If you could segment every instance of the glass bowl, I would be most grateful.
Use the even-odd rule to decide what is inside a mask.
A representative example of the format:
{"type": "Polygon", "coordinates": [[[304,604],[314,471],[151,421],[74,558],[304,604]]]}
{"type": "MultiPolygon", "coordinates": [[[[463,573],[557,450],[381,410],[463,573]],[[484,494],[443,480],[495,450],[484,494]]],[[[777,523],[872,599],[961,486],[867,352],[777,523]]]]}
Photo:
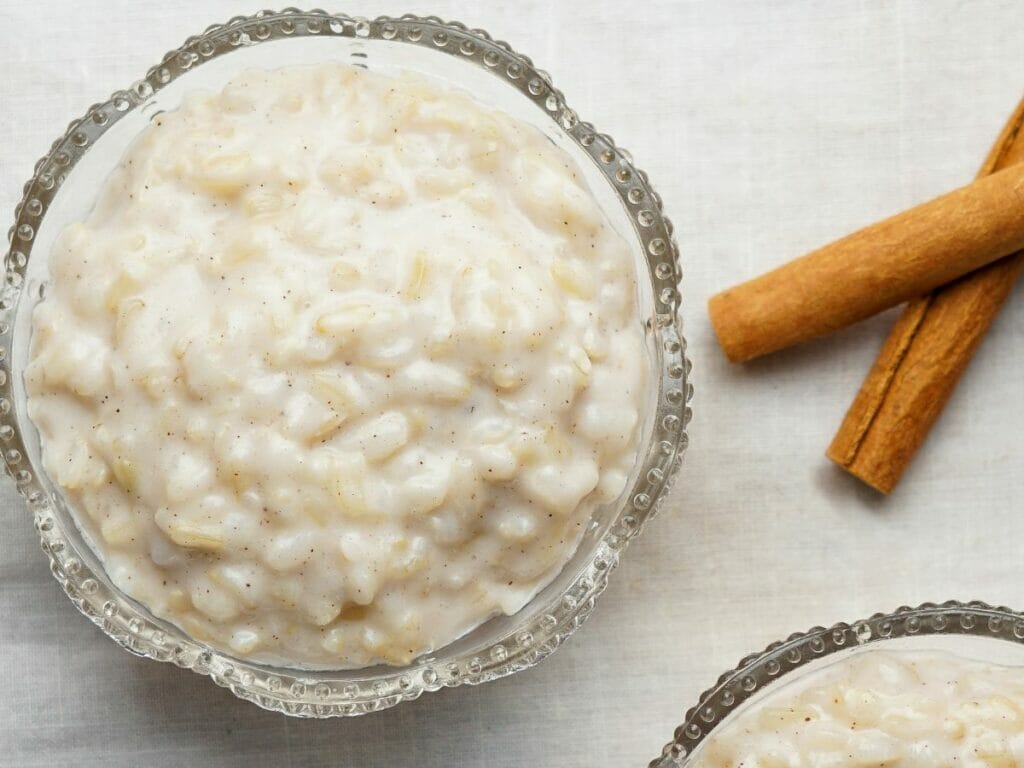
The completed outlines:
{"type": "Polygon", "coordinates": [[[301,717],[356,715],[386,708],[442,687],[485,682],[530,667],[552,653],[588,616],[626,544],[658,509],[682,460],[691,391],[679,319],[679,253],[659,198],[627,153],[576,116],[547,76],[526,58],[484,32],[428,16],[367,19],[290,9],[279,13],[266,11],[210,27],[165,56],[146,76],[76,119],[37,166],[14,215],[0,307],[0,445],[6,466],[31,511],[52,571],[77,608],[130,652],[193,670],[262,707],[301,717]],[[44,295],[53,240],[67,224],[85,218],[102,180],[116,166],[128,145],[158,112],[177,108],[185,90],[218,88],[240,70],[312,63],[337,59],[384,72],[410,68],[471,93],[479,100],[532,124],[575,158],[606,217],[630,245],[637,265],[641,308],[652,371],[643,435],[636,468],[622,499],[597,511],[576,553],[558,576],[515,616],[497,616],[451,644],[402,667],[385,666],[339,671],[276,667],[244,660],[201,644],[117,590],[81,534],[62,495],[42,470],[38,434],[27,416],[22,373],[28,357],[32,308],[44,295]]]}
{"type": "Polygon", "coordinates": [[[966,658],[1010,666],[1024,666],[1024,614],[976,601],[968,603],[950,601],[940,605],[927,603],[915,608],[903,607],[890,614],[879,614],[851,624],[841,623],[829,628],[818,627],[772,644],[764,652],[746,657],[733,669],[722,675],[714,686],[702,694],[696,706],[690,709],[659,757],[650,763],[650,768],[678,768],[689,764],[699,757],[701,747],[715,731],[732,721],[733,717],[762,701],[783,686],[801,681],[818,670],[856,654],[872,650],[907,651],[942,651],[966,658]]]}

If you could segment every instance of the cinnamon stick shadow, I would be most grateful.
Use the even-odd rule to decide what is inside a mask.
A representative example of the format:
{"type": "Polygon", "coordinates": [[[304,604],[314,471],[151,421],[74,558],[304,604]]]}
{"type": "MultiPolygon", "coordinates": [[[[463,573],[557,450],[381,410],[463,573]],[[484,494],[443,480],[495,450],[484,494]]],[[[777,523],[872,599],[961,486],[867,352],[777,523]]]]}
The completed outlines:
{"type": "Polygon", "coordinates": [[[808,375],[816,375],[823,358],[838,359],[858,354],[865,346],[877,349],[878,339],[892,324],[900,309],[894,308],[842,329],[826,337],[822,337],[763,356],[737,365],[725,361],[720,354],[713,356],[724,371],[730,371],[738,375],[769,375],[778,370],[793,371],[807,370],[808,375]]]}

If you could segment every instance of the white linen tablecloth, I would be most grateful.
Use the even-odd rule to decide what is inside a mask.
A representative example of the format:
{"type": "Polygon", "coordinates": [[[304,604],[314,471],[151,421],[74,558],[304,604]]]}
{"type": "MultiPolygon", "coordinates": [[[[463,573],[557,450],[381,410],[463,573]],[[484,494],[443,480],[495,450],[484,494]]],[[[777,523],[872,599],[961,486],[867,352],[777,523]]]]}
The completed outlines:
{"type": "MultiPolygon", "coordinates": [[[[1015,292],[920,456],[890,499],[879,498],[831,467],[822,454],[892,321],[891,312],[822,341],[743,368],[728,366],[713,341],[704,306],[711,293],[847,232],[969,181],[1023,91],[1024,3],[910,0],[841,2],[550,2],[482,3],[413,0],[403,3],[351,2],[336,9],[358,15],[431,13],[488,29],[546,68],[580,114],[629,148],[662,194],[683,250],[685,316],[697,390],[690,446],[681,480],[664,513],[629,550],[589,624],[552,658],[531,671],[485,686],[447,691],[359,720],[304,722],[266,713],[191,673],[127,655],[78,614],[51,578],[29,519],[8,481],[0,491],[0,766],[394,766],[641,766],[656,755],[699,692],[743,655],[791,632],[926,600],[979,598],[1024,609],[1024,490],[1021,445],[1024,422],[1024,288],[1015,292]]],[[[35,161],[86,106],[129,84],[188,35],[259,5],[223,0],[163,4],[133,0],[0,0],[0,211],[9,216],[35,161]]]]}

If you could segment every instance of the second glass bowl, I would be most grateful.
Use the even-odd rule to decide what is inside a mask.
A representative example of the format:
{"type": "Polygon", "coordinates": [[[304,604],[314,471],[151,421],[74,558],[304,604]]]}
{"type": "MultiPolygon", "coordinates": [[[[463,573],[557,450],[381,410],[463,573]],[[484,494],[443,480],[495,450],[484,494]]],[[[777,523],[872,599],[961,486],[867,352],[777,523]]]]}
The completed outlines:
{"type": "Polygon", "coordinates": [[[903,607],[890,614],[879,614],[851,624],[841,623],[829,628],[819,627],[772,644],[764,652],[747,657],[735,668],[722,675],[716,684],[702,695],[697,705],[690,709],[659,757],[650,763],[650,768],[681,768],[697,761],[704,743],[739,715],[770,697],[781,688],[804,680],[823,668],[856,654],[874,650],[899,651],[942,651],[965,658],[1003,665],[1024,667],[1024,614],[978,602],[963,603],[952,601],[942,604],[925,604],[915,608],[903,607]]]}

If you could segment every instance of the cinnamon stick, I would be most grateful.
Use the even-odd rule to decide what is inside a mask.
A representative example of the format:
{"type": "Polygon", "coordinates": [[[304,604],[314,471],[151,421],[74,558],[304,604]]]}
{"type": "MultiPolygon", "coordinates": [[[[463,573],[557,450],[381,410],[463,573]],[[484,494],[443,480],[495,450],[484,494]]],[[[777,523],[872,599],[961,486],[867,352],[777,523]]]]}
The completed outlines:
{"type": "Polygon", "coordinates": [[[714,296],[709,303],[709,312],[720,343],[730,361],[743,361],[832,332],[883,310],[925,294],[961,276],[1024,248],[1024,166],[1010,166],[954,191],[854,233],[764,275],[714,296]]]}
{"type": "MultiPolygon", "coordinates": [[[[909,303],[890,333],[827,452],[827,456],[855,476],[883,493],[891,492],[941,412],[982,339],[1024,269],[1024,251],[1004,259],[909,303]]],[[[1011,117],[978,174],[984,176],[1024,160],[1024,100],[1011,117]]]]}

